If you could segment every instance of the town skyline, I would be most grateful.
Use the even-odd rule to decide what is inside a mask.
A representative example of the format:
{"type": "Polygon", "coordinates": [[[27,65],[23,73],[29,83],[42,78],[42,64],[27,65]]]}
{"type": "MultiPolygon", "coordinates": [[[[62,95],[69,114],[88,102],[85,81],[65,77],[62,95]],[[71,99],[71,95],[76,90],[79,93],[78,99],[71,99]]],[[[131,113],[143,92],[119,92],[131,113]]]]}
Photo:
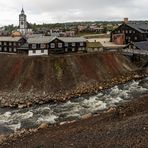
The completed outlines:
{"type": "Polygon", "coordinates": [[[110,1],[108,0],[99,1],[97,0],[89,1],[91,0],[85,0],[77,1],[79,0],[71,1],[70,5],[68,0],[63,0],[59,2],[57,1],[59,0],[49,0],[51,1],[46,0],[40,1],[36,0],[32,0],[30,3],[29,0],[19,1],[21,0],[16,0],[12,1],[8,0],[6,1],[1,1],[0,4],[0,8],[1,12],[0,17],[1,18],[0,22],[0,26],[2,26],[10,24],[18,25],[18,15],[19,15],[23,4],[23,7],[28,18],[28,22],[33,23],[41,24],[46,23],[58,23],[71,22],[92,21],[122,21],[123,17],[127,17],[131,20],[147,20],[147,15],[148,11],[146,7],[148,5],[148,1],[144,0],[139,1],[137,0],[129,0],[131,1],[125,0],[124,2],[115,0],[110,1]]]}

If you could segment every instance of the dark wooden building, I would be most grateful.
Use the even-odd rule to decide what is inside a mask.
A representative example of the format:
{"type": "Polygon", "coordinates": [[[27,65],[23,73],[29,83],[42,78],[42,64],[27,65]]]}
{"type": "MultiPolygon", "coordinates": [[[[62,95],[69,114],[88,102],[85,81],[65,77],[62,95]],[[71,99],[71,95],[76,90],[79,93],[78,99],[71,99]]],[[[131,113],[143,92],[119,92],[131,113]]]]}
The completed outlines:
{"type": "Polygon", "coordinates": [[[111,32],[111,38],[110,40],[115,43],[118,44],[129,44],[127,43],[133,42],[146,41],[148,37],[148,24],[143,22],[135,22],[137,23],[132,22],[128,22],[128,21],[127,17],[124,21],[124,23],[117,28],[111,32]]]}
{"type": "Polygon", "coordinates": [[[15,53],[17,53],[17,49],[21,46],[26,42],[26,39],[22,37],[18,37],[4,36],[5,37],[0,37],[0,52],[15,53]]]}
{"type": "Polygon", "coordinates": [[[82,52],[86,51],[86,39],[85,39],[81,37],[49,37],[45,36],[43,37],[29,38],[25,44],[21,46],[18,50],[18,53],[24,53],[30,55],[28,56],[45,55],[54,54],[75,52],[82,51],[82,52]]]}

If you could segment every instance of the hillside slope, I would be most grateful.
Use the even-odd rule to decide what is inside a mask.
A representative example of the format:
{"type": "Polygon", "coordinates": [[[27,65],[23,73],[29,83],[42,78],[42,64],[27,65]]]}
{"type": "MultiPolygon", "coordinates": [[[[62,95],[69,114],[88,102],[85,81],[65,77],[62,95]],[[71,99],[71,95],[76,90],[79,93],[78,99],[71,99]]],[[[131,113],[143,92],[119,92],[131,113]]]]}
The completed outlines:
{"type": "MultiPolygon", "coordinates": [[[[118,54],[112,53],[100,53],[102,54],[95,53],[90,54],[84,54],[66,55],[43,57],[31,57],[23,56],[15,55],[17,56],[0,55],[0,92],[2,93],[6,92],[13,93],[8,95],[16,98],[16,93],[27,93],[29,92],[32,94],[37,94],[37,96],[48,96],[50,94],[52,94],[52,98],[54,98],[53,95],[57,95],[56,99],[57,98],[68,91],[75,90],[79,91],[78,88],[84,88],[78,93],[87,93],[87,91],[91,90],[91,84],[95,84],[97,86],[98,83],[103,85],[103,82],[111,82],[112,78],[124,76],[127,77],[127,75],[131,74],[135,69],[131,63],[123,56],[118,54]],[[87,90],[83,87],[88,87],[87,90]],[[56,94],[60,93],[59,95],[56,94]]],[[[75,92],[71,93],[74,97],[75,92]]],[[[31,97],[29,93],[29,99],[31,97]]],[[[22,95],[20,97],[24,98],[22,95]]]]}

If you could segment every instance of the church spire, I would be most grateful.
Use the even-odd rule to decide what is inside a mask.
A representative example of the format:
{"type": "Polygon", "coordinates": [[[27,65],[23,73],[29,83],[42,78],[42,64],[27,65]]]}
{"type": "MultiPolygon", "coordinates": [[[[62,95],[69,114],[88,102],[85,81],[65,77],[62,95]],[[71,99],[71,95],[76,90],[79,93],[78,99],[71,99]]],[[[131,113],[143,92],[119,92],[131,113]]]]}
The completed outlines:
{"type": "Polygon", "coordinates": [[[22,14],[24,14],[24,10],[22,5],[21,15],[22,14]]]}

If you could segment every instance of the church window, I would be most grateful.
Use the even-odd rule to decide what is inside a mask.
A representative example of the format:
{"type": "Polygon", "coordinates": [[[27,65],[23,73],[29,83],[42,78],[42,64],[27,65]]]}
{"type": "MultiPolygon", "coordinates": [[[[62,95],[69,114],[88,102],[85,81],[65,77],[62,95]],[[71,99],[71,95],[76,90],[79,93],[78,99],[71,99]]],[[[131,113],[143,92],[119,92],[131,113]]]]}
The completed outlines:
{"type": "Polygon", "coordinates": [[[21,26],[22,25],[25,23],[21,22],[21,26]]]}

